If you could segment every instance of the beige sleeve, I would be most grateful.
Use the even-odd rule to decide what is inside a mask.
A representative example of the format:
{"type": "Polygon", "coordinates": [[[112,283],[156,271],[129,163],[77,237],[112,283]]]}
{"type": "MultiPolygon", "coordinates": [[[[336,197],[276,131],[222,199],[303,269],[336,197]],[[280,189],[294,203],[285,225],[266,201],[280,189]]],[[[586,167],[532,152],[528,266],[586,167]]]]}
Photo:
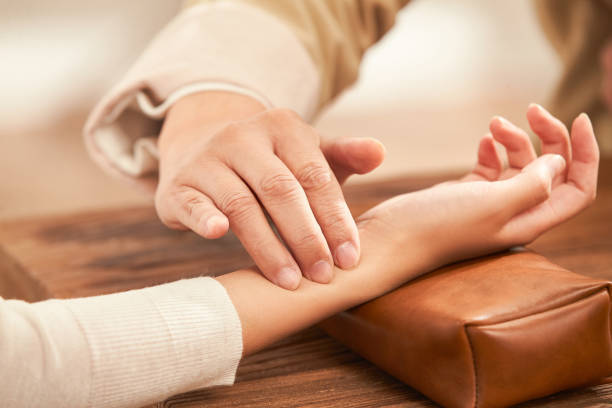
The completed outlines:
{"type": "MultiPolygon", "coordinates": [[[[277,17],[291,28],[308,51],[316,66],[320,77],[321,86],[317,111],[323,107],[343,90],[356,81],[362,56],[368,48],[374,44],[393,26],[397,14],[410,0],[239,0],[277,17]]],[[[196,4],[228,1],[226,0],[189,0],[187,4],[196,4]]]]}
{"type": "Polygon", "coordinates": [[[242,352],[242,329],[237,313],[223,286],[212,278],[196,278],[128,292],[87,298],[30,303],[0,298],[0,398],[3,407],[133,407],[158,402],[174,394],[207,386],[232,384],[242,352]]]}
{"type": "Polygon", "coordinates": [[[605,105],[602,96],[602,69],[600,61],[600,53],[607,42],[612,40],[612,0],[536,0],[536,6],[543,30],[558,53],[563,65],[562,76],[553,96],[551,111],[569,126],[575,117],[584,112],[590,115],[602,151],[612,153],[612,115],[605,105]]]}
{"type": "Polygon", "coordinates": [[[122,79],[100,100],[90,114],[84,129],[85,143],[92,158],[105,169],[111,173],[139,183],[143,187],[153,191],[157,183],[158,157],[157,138],[167,109],[178,99],[191,93],[209,90],[226,90],[251,96],[269,107],[284,107],[294,110],[305,118],[311,118],[316,110],[320,86],[317,71],[307,51],[284,22],[264,11],[238,1],[226,1],[200,4],[185,10],[173,19],[153,40],[122,79]]]}
{"type": "Polygon", "coordinates": [[[178,15],[151,43],[123,79],[104,96],[91,113],[84,130],[86,144],[93,159],[109,172],[136,182],[152,191],[157,183],[158,159],[157,139],[166,110],[180,97],[205,90],[225,90],[251,96],[269,107],[285,107],[293,110],[309,121],[332,99],[357,79],[360,61],[366,49],[380,39],[393,24],[396,14],[407,0],[202,0],[188,2],[191,6],[178,15]]]}

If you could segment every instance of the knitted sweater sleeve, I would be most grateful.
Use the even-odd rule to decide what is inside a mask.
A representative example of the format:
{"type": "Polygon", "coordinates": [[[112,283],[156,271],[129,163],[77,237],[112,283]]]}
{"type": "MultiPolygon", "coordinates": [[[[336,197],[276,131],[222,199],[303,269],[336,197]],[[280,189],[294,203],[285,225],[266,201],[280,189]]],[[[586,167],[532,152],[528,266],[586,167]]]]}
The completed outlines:
{"type": "Polygon", "coordinates": [[[242,352],[242,338],[241,323],[224,287],[212,278],[195,278],[138,290],[94,297],[63,300],[51,300],[35,303],[0,299],[0,371],[1,375],[0,396],[4,406],[21,407],[61,406],[66,407],[117,407],[142,406],[188,390],[216,385],[232,385],[242,352]]]}

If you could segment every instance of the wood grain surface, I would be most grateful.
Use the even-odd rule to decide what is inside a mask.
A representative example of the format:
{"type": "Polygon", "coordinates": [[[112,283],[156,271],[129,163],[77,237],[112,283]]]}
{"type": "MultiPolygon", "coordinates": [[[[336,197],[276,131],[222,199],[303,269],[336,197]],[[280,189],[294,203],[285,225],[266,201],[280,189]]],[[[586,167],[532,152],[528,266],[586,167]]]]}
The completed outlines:
{"type": "MultiPolygon", "coordinates": [[[[214,241],[205,241],[191,233],[167,230],[158,220],[152,208],[128,208],[116,210],[32,219],[16,220],[0,224],[0,297],[34,300],[94,295],[148,286],[187,277],[221,274],[252,263],[233,235],[214,241]]],[[[292,336],[244,360],[239,366],[236,385],[194,391],[173,397],[156,405],[166,407],[418,407],[435,406],[428,399],[391,377],[324,334],[320,329],[313,327],[292,336]]],[[[579,273],[612,280],[612,160],[606,160],[601,165],[599,194],[595,204],[579,216],[550,232],[530,246],[558,264],[579,273]]],[[[370,185],[352,186],[345,191],[355,216],[387,197],[430,185],[446,177],[405,177],[370,185]]],[[[567,392],[523,404],[524,408],[553,406],[576,407],[612,406],[612,384],[601,384],[567,392]]]]}

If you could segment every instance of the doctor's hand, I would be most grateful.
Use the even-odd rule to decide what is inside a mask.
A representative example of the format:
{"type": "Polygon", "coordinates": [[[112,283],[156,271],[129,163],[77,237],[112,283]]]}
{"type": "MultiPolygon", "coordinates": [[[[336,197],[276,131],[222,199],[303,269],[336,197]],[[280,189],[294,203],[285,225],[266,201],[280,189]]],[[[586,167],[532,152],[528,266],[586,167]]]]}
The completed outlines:
{"type": "Polygon", "coordinates": [[[274,283],[287,289],[297,289],[302,276],[322,284],[332,280],[334,263],[344,269],[356,266],[360,255],[360,243],[358,231],[339,186],[352,174],[364,174],[376,168],[383,160],[385,148],[375,139],[351,139],[323,140],[316,130],[291,111],[282,109],[268,110],[252,98],[228,92],[204,92],[182,98],[169,111],[159,138],[160,162],[160,176],[155,202],[158,215],[164,224],[173,229],[190,229],[205,238],[214,239],[223,236],[231,228],[264,275],[274,283]],[[281,238],[275,234],[268,221],[268,214],[281,238]]]}

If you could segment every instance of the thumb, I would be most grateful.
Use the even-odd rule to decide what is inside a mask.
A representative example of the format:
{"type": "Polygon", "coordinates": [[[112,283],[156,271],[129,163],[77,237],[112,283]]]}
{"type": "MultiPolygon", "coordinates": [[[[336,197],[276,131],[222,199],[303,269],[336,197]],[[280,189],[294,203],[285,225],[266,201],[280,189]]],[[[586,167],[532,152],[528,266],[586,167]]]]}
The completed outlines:
{"type": "Polygon", "coordinates": [[[504,194],[506,198],[505,208],[510,212],[509,216],[511,217],[528,210],[545,201],[550,197],[553,181],[558,176],[562,173],[566,166],[566,162],[562,156],[555,154],[546,154],[533,161],[528,165],[519,173],[513,177],[499,182],[507,184],[504,194]]]}
{"type": "Polygon", "coordinates": [[[345,182],[348,177],[354,174],[365,174],[370,172],[379,166],[384,159],[385,153],[385,149],[381,142],[372,138],[338,138],[334,139],[325,139],[321,140],[321,150],[329,164],[337,179],[341,184],[345,182]]]}

